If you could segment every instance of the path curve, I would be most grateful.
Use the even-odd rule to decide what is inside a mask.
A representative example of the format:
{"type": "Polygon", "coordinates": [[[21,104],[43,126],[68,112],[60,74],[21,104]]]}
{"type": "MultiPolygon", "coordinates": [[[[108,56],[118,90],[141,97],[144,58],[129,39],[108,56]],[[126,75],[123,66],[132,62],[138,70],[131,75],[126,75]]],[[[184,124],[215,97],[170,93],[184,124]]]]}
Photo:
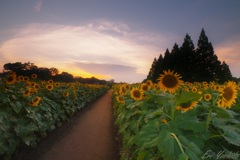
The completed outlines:
{"type": "Polygon", "coordinates": [[[29,159],[48,160],[115,160],[119,159],[118,154],[117,145],[115,139],[115,133],[116,133],[114,125],[113,111],[112,104],[111,91],[109,91],[104,95],[102,96],[85,109],[76,114],[68,123],[68,124],[55,131],[56,133],[50,136],[43,144],[39,146],[42,149],[38,149],[34,154],[32,151],[33,157],[30,154],[29,159]],[[52,142],[54,144],[48,144],[52,142]]]}

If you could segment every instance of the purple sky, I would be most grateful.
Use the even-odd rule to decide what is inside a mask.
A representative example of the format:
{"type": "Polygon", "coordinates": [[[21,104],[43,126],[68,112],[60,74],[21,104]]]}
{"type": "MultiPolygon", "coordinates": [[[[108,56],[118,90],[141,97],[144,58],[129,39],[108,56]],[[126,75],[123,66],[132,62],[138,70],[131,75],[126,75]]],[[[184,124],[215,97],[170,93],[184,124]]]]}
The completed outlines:
{"type": "Polygon", "coordinates": [[[203,27],[220,61],[224,61],[229,65],[233,76],[240,77],[240,4],[240,0],[233,0],[229,1],[223,0],[168,0],[100,0],[6,0],[0,2],[0,70],[5,63],[22,62],[32,62],[41,67],[56,67],[62,71],[66,71],[72,74],[85,77],[92,76],[108,80],[113,79],[118,82],[123,81],[131,83],[142,81],[147,75],[153,59],[164,53],[167,48],[171,50],[175,41],[180,47],[187,32],[191,37],[196,47],[200,32],[203,27]]]}

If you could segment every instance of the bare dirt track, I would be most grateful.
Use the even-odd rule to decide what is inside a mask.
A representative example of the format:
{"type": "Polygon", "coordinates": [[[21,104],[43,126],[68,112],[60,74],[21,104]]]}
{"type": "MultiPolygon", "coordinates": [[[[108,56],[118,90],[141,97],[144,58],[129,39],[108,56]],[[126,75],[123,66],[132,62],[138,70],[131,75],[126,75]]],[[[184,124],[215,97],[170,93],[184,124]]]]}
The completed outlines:
{"type": "Polygon", "coordinates": [[[119,160],[118,151],[118,146],[115,140],[116,135],[116,129],[114,126],[114,122],[112,105],[112,101],[110,91],[108,92],[90,105],[78,113],[60,128],[55,131],[47,138],[35,149],[19,156],[15,159],[20,160],[29,160],[27,159],[36,160],[119,160]]]}

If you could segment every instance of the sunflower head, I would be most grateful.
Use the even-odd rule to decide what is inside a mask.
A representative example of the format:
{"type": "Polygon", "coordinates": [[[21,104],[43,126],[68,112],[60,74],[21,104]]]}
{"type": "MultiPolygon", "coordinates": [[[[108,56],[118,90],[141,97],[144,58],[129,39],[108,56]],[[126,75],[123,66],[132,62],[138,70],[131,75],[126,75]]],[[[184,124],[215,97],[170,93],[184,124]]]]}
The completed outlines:
{"type": "Polygon", "coordinates": [[[16,78],[16,74],[14,73],[12,73],[8,75],[6,79],[6,83],[9,84],[14,84],[15,83],[17,79],[16,78]]]}
{"type": "Polygon", "coordinates": [[[220,107],[226,108],[230,108],[232,104],[233,105],[236,101],[237,95],[238,94],[237,91],[237,87],[235,82],[229,81],[228,81],[226,85],[219,89],[220,92],[221,102],[218,103],[220,107]]]}
{"type": "Polygon", "coordinates": [[[147,85],[146,83],[142,83],[141,85],[141,89],[144,91],[148,91],[149,90],[151,86],[147,85]]]}
{"type": "Polygon", "coordinates": [[[195,101],[191,102],[189,102],[183,103],[177,106],[176,109],[179,110],[186,112],[186,111],[191,110],[197,105],[197,102],[195,101]]]}
{"type": "Polygon", "coordinates": [[[30,88],[28,89],[23,92],[23,96],[27,96],[31,95],[31,89],[30,88]]]}
{"type": "Polygon", "coordinates": [[[204,97],[205,102],[206,101],[210,101],[212,99],[212,95],[210,94],[205,94],[204,97]]]}
{"type": "Polygon", "coordinates": [[[116,98],[117,102],[124,104],[124,100],[121,96],[117,96],[116,98]]]}
{"type": "Polygon", "coordinates": [[[42,98],[41,97],[37,97],[33,99],[29,104],[32,106],[37,106],[40,102],[42,98]]]}
{"type": "Polygon", "coordinates": [[[37,78],[37,74],[33,74],[32,73],[31,78],[36,79],[37,78]]]}
{"type": "Polygon", "coordinates": [[[131,97],[135,100],[142,100],[143,98],[143,93],[140,89],[136,88],[132,88],[131,92],[130,90],[131,97]]]}
{"type": "Polygon", "coordinates": [[[63,97],[68,97],[69,95],[69,93],[67,92],[63,92],[63,97]]]}
{"type": "Polygon", "coordinates": [[[149,86],[152,86],[153,84],[154,83],[150,80],[147,80],[146,84],[149,86]]]}
{"type": "Polygon", "coordinates": [[[164,124],[168,123],[167,122],[167,120],[165,119],[161,119],[161,122],[164,124]]]}
{"type": "Polygon", "coordinates": [[[195,93],[196,92],[198,91],[196,87],[192,87],[191,91],[195,93]]]}
{"type": "Polygon", "coordinates": [[[181,88],[180,87],[183,83],[183,81],[179,79],[182,77],[178,74],[176,72],[175,74],[173,73],[174,71],[167,70],[169,71],[164,71],[164,74],[161,74],[159,78],[158,77],[159,82],[158,82],[161,89],[166,92],[166,91],[172,93],[174,93],[177,89],[181,88]]]}
{"type": "Polygon", "coordinates": [[[52,84],[47,84],[46,87],[46,89],[50,91],[54,88],[52,84]]]}

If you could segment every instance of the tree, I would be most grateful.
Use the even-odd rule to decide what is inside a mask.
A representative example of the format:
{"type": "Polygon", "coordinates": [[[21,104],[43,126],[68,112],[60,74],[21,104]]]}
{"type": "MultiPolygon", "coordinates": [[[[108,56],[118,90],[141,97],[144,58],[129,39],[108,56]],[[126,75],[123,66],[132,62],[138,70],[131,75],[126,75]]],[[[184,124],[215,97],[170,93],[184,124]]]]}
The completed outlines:
{"type": "Polygon", "coordinates": [[[155,57],[154,59],[148,74],[147,79],[153,80],[154,75],[157,62],[157,60],[155,57]]]}
{"type": "Polygon", "coordinates": [[[215,81],[220,78],[219,75],[221,71],[218,70],[222,68],[220,67],[221,63],[218,59],[218,57],[214,54],[214,50],[212,45],[208,40],[208,38],[205,33],[204,29],[202,29],[199,38],[198,43],[198,47],[196,51],[195,63],[196,65],[196,71],[198,74],[197,79],[200,81],[207,81],[207,82],[211,81],[215,81]]]}
{"type": "Polygon", "coordinates": [[[232,75],[228,65],[225,63],[225,62],[224,60],[220,67],[220,72],[218,74],[218,78],[220,79],[216,79],[220,82],[218,83],[224,83],[224,82],[229,80],[232,79],[232,75]]]}
{"type": "Polygon", "coordinates": [[[193,61],[194,63],[195,49],[193,42],[188,34],[185,35],[184,41],[180,49],[180,53],[178,61],[181,63],[181,67],[177,70],[180,72],[178,73],[182,75],[182,79],[185,81],[193,81],[194,77],[194,66],[195,68],[193,61]]]}
{"type": "Polygon", "coordinates": [[[213,81],[217,81],[221,83],[228,80],[232,79],[232,75],[228,66],[225,62],[221,63],[218,59],[215,53],[214,55],[214,50],[212,44],[208,40],[208,38],[205,33],[204,29],[202,29],[198,41],[198,45],[197,43],[198,48],[196,50],[190,36],[186,34],[184,41],[180,49],[176,43],[175,43],[171,52],[171,54],[167,48],[164,59],[161,54],[157,60],[155,58],[152,64],[151,68],[147,77],[147,79],[151,79],[154,82],[156,82],[159,75],[163,73],[163,70],[169,70],[167,69],[173,70],[182,76],[183,81],[196,82],[208,81],[207,82],[213,81]]]}

